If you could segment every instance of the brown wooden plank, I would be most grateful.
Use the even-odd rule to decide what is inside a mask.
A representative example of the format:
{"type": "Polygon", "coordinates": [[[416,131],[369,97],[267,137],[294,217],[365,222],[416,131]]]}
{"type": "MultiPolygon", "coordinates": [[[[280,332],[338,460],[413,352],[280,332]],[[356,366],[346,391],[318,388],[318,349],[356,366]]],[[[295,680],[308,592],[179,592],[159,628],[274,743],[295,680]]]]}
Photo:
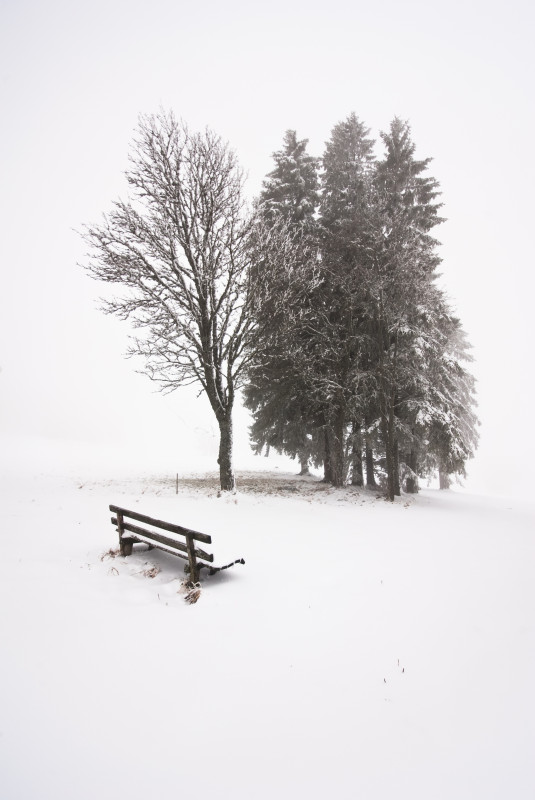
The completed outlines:
{"type": "MultiPolygon", "coordinates": [[[[187,545],[174,539],[165,536],[154,531],[148,531],[138,526],[123,521],[122,526],[124,531],[128,531],[139,537],[144,536],[143,541],[149,544],[156,542],[166,545],[167,548],[175,549],[187,554],[188,550],[187,545]]],[[[200,548],[195,548],[195,555],[202,560],[212,563],[214,557],[200,548]]],[[[111,517],[112,524],[117,524],[117,518],[111,517]]]]}
{"type": "Polygon", "coordinates": [[[189,536],[194,539],[208,544],[212,544],[211,536],[175,524],[169,523],[132,511],[110,504],[109,508],[112,512],[121,514],[125,517],[169,531],[180,535],[189,536]]]}
{"type": "MultiPolygon", "coordinates": [[[[135,539],[134,538],[130,541],[136,541],[152,545],[153,548],[157,548],[176,556],[188,562],[188,555],[182,553],[178,551],[174,547],[168,546],[163,543],[156,543],[152,540],[140,534],[136,534],[135,539]]],[[[210,566],[206,565],[206,569],[212,569],[210,566]]]]}

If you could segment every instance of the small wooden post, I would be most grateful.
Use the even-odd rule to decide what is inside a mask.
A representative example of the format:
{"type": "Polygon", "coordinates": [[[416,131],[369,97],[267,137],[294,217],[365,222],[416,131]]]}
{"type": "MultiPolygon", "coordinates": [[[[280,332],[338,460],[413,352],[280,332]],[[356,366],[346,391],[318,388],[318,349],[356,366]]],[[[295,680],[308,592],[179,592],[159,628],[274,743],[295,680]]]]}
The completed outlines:
{"type": "Polygon", "coordinates": [[[186,540],[188,556],[190,573],[190,581],[195,584],[198,580],[198,573],[195,554],[195,544],[193,540],[190,535],[186,534],[186,540]]]}

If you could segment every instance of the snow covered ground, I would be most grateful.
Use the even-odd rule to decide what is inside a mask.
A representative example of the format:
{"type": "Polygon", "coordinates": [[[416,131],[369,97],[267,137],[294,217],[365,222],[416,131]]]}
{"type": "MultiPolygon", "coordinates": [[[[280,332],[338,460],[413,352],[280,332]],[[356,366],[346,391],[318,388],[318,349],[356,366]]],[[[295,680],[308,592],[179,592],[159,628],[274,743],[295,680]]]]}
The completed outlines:
{"type": "Polygon", "coordinates": [[[532,799],[535,795],[535,657],[534,504],[430,489],[390,504],[365,491],[327,489],[312,479],[301,483],[284,463],[256,457],[256,473],[243,471],[238,495],[218,498],[214,480],[202,473],[182,479],[176,495],[173,474],[140,470],[138,464],[120,464],[98,447],[54,452],[4,451],[1,469],[1,641],[0,796],[8,800],[82,800],[189,796],[238,800],[341,798],[416,800],[532,799]],[[247,564],[204,580],[199,603],[189,607],[180,593],[181,561],[158,551],[138,552],[128,558],[100,559],[117,542],[107,506],[113,502],[211,533],[216,563],[243,556],[247,564]],[[154,564],[162,570],[153,579],[142,574],[154,564]]]}

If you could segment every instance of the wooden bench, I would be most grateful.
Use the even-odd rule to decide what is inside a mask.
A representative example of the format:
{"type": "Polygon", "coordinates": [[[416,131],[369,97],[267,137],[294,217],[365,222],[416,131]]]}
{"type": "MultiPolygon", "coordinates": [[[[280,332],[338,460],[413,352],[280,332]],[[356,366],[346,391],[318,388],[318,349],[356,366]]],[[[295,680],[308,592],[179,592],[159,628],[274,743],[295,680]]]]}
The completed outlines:
{"type": "Polygon", "coordinates": [[[228,568],[238,563],[245,564],[244,559],[238,559],[222,567],[213,567],[213,555],[206,552],[196,545],[197,542],[212,544],[211,536],[175,524],[169,523],[129,510],[110,504],[109,509],[114,515],[111,520],[112,524],[116,526],[119,537],[120,552],[122,556],[131,555],[134,542],[146,543],[151,548],[158,548],[187,561],[185,569],[189,574],[189,580],[194,583],[198,581],[201,568],[207,568],[211,575],[228,568]],[[127,520],[133,520],[149,527],[142,527],[127,520]],[[158,533],[163,529],[167,534],[158,533]]]}

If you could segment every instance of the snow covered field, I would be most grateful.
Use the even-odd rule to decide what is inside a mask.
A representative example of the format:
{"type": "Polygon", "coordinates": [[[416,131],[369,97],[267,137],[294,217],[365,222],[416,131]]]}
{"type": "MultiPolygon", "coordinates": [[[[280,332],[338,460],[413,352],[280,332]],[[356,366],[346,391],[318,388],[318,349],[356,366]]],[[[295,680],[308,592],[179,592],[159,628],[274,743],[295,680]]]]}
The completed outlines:
{"type": "Polygon", "coordinates": [[[90,800],[187,797],[259,800],[275,798],[339,798],[435,800],[530,799],[535,796],[535,657],[534,504],[426,489],[417,497],[405,496],[392,505],[365,491],[327,489],[311,479],[304,483],[270,459],[255,459],[257,473],[243,473],[238,495],[218,498],[214,483],[201,473],[175,490],[174,476],[115,464],[96,447],[91,464],[86,453],[36,458],[3,454],[1,520],[2,663],[0,741],[1,797],[7,800],[90,800]],[[182,562],[157,550],[101,561],[101,555],[117,543],[107,507],[112,502],[211,533],[216,563],[243,556],[247,564],[204,580],[199,603],[189,607],[179,592],[182,562]],[[162,569],[154,579],[142,574],[153,564],[162,569]]]}

